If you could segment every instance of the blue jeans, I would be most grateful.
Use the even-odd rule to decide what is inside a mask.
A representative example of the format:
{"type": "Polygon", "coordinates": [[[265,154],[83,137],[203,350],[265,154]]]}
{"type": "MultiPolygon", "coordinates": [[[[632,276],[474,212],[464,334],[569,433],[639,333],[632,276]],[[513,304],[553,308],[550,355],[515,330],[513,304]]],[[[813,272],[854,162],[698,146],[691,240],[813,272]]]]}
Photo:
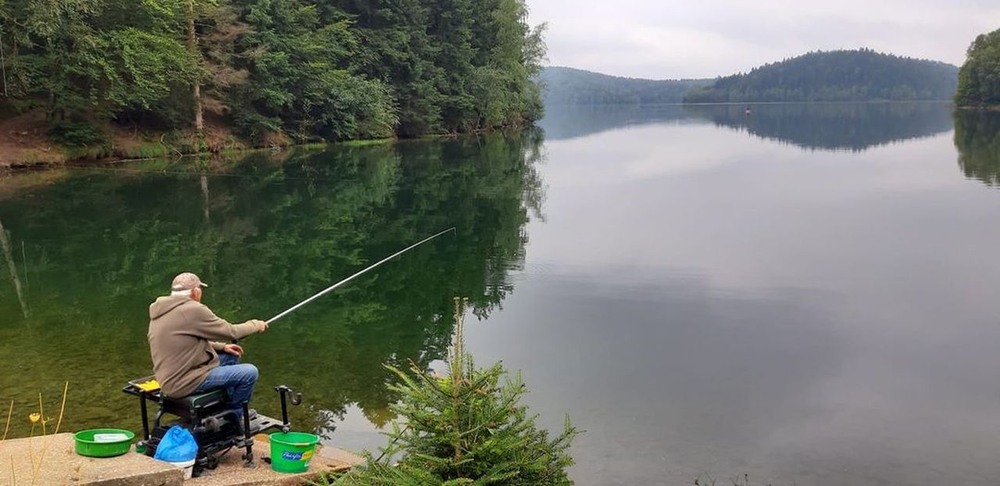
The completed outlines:
{"type": "Polygon", "coordinates": [[[249,402],[259,375],[257,367],[251,364],[239,364],[239,357],[226,353],[219,352],[220,366],[212,369],[201,384],[195,389],[195,393],[205,392],[220,388],[227,388],[230,400],[230,405],[236,412],[241,421],[243,416],[242,407],[243,402],[249,402]]]}

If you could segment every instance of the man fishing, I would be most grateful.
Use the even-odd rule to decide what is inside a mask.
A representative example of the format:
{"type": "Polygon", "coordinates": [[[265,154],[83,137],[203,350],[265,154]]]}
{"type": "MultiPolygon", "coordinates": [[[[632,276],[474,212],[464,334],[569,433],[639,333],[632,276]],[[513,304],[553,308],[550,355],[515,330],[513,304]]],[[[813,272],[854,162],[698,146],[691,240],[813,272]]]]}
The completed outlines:
{"type": "Polygon", "coordinates": [[[176,276],[172,282],[170,295],[158,297],[149,307],[150,320],[147,337],[149,342],[154,374],[164,394],[175,399],[224,387],[228,389],[230,404],[242,424],[243,418],[242,404],[250,400],[259,375],[255,365],[238,362],[244,350],[232,341],[267,330],[268,325],[265,321],[253,319],[240,324],[232,324],[217,316],[201,302],[205,285],[195,273],[185,272],[176,276]]]}

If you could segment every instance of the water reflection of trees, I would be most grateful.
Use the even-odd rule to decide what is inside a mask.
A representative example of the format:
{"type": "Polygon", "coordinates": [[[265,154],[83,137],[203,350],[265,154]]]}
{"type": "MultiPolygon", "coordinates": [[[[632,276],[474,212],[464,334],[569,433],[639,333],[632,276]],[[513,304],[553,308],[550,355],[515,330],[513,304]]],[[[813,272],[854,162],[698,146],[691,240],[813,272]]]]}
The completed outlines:
{"type": "Polygon", "coordinates": [[[862,151],[872,147],[903,140],[929,136],[948,131],[952,126],[950,105],[943,103],[794,103],[751,105],[749,115],[745,105],[684,105],[688,115],[707,119],[718,125],[744,131],[762,138],[778,140],[809,149],[862,151]]]}
{"type": "Polygon", "coordinates": [[[148,373],[150,366],[145,340],[147,304],[163,290],[173,274],[184,269],[199,272],[210,285],[205,301],[219,314],[233,319],[267,318],[375,261],[441,229],[456,225],[458,235],[441,237],[276,323],[268,333],[245,341],[249,359],[262,369],[261,387],[254,402],[263,412],[277,411],[277,398],[269,387],[282,382],[305,393],[313,410],[294,410],[300,425],[320,427],[324,413],[342,414],[348,404],[357,403],[374,423],[388,420],[387,405],[395,399],[384,385],[394,378],[381,363],[403,366],[410,360],[422,365],[445,356],[451,333],[451,296],[467,295],[476,315],[486,318],[513,289],[508,272],[523,265],[528,218],[541,216],[542,183],[534,166],[540,157],[538,133],[442,143],[405,143],[394,146],[338,147],[281,161],[259,154],[236,162],[183,164],[160,161],[99,170],[86,169],[65,180],[0,203],[0,216],[12,240],[26,246],[27,264],[31,271],[30,318],[23,318],[12,286],[0,287],[0,368],[7,370],[0,379],[0,398],[26,404],[40,391],[57,398],[64,380],[70,381],[70,403],[75,403],[66,430],[112,423],[128,427],[137,416],[133,402],[118,391],[125,380],[148,373]]]}
{"type": "Polygon", "coordinates": [[[979,180],[991,186],[1000,184],[1000,113],[992,111],[966,110],[955,111],[954,118],[955,133],[954,140],[959,153],[958,164],[967,178],[979,180]]]}
{"type": "Polygon", "coordinates": [[[671,123],[690,118],[679,103],[674,105],[546,105],[544,119],[539,123],[545,134],[546,140],[561,140],[582,137],[614,129],[660,123],[671,123]]]}
{"type": "Polygon", "coordinates": [[[945,103],[791,103],[752,105],[749,116],[744,104],[621,106],[547,106],[545,117],[541,122],[547,140],[571,139],[620,128],[661,123],[709,123],[746,132],[762,138],[776,140],[811,149],[860,151],[897,141],[934,135],[952,129],[951,106],[945,103]]]}

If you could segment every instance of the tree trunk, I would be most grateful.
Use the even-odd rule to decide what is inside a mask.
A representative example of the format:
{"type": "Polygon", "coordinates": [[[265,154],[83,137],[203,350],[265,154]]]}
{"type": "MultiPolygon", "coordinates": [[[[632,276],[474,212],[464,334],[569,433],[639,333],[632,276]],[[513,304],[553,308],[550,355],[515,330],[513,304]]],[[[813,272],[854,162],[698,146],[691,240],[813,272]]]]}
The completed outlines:
{"type": "MultiPolygon", "coordinates": [[[[200,61],[201,57],[198,48],[197,36],[195,28],[195,17],[194,0],[187,0],[187,47],[189,51],[196,60],[197,68],[200,69],[200,61]]],[[[200,80],[196,77],[194,82],[192,91],[194,108],[194,128],[199,132],[203,130],[203,110],[201,100],[200,80]]]]}
{"type": "Polygon", "coordinates": [[[4,97],[8,97],[7,80],[5,65],[4,50],[2,36],[2,32],[0,32],[0,75],[2,75],[3,87],[3,93],[4,97]]]}
{"type": "Polygon", "coordinates": [[[48,98],[46,114],[46,121],[49,122],[56,121],[56,95],[53,89],[50,86],[48,94],[48,98]]]}
{"type": "Polygon", "coordinates": [[[194,111],[195,111],[194,122],[195,129],[198,131],[203,131],[203,112],[200,94],[200,83],[196,80],[193,87],[194,111]]]}

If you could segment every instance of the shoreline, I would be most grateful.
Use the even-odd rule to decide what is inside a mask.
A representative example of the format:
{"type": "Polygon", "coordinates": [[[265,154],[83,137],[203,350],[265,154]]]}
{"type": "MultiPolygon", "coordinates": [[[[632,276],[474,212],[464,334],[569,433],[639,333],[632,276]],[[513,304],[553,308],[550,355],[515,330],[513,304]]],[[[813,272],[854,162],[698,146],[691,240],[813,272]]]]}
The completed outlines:
{"type": "Polygon", "coordinates": [[[45,171],[80,166],[130,162],[170,158],[201,158],[230,157],[263,152],[283,152],[291,150],[320,150],[332,146],[353,146],[386,145],[409,141],[434,139],[440,136],[427,136],[413,139],[403,139],[391,138],[352,140],[335,142],[314,142],[265,146],[243,145],[233,145],[217,149],[207,149],[199,151],[170,151],[168,145],[162,145],[158,148],[150,149],[151,145],[142,145],[140,150],[107,150],[103,147],[58,148],[42,145],[37,145],[21,149],[30,156],[7,160],[0,159],[0,173],[10,174],[45,171]]]}
{"type": "Polygon", "coordinates": [[[529,129],[536,124],[525,126],[500,127],[487,131],[481,130],[469,133],[433,133],[410,138],[395,137],[333,141],[314,141],[295,143],[285,138],[257,144],[251,143],[233,136],[225,130],[208,129],[200,134],[188,133],[146,133],[142,135],[117,131],[110,136],[108,143],[101,145],[74,147],[59,146],[50,142],[46,136],[28,132],[10,133],[24,137],[25,141],[0,138],[0,174],[40,171],[78,166],[170,158],[201,158],[228,157],[265,151],[280,152],[291,150],[319,150],[332,146],[363,146],[425,141],[454,139],[465,136],[479,136],[490,133],[529,129]]]}

